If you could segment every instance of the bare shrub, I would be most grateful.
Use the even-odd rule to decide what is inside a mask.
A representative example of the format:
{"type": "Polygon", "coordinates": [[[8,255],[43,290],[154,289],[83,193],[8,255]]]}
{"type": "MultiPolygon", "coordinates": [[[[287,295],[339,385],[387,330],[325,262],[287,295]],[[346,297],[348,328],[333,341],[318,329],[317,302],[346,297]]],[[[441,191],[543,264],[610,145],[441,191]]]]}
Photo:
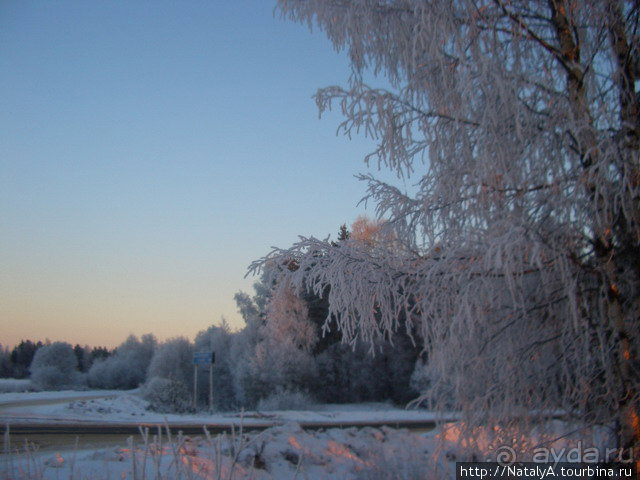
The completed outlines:
{"type": "Polygon", "coordinates": [[[184,413],[192,410],[191,400],[188,389],[183,382],[176,380],[158,377],[153,377],[144,387],[143,398],[149,402],[149,408],[155,411],[165,413],[184,413]]]}

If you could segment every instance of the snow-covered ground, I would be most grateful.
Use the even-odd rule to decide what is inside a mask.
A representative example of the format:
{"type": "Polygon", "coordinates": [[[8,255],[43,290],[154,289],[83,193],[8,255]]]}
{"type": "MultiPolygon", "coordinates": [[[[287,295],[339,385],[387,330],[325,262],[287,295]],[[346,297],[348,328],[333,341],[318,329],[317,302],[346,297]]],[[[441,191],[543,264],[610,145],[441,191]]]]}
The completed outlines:
{"type": "MultiPolygon", "coordinates": [[[[6,479],[85,479],[89,480],[146,479],[277,479],[418,479],[441,478],[434,467],[434,441],[432,437],[412,434],[406,431],[388,428],[337,428],[320,431],[303,430],[297,423],[289,423],[252,434],[237,433],[233,435],[185,437],[178,435],[169,440],[166,434],[132,438],[122,447],[98,449],[68,449],[53,453],[24,452],[4,455],[0,463],[0,477],[6,479]]],[[[451,476],[451,465],[440,465],[440,472],[451,476]]]]}
{"type": "Polygon", "coordinates": [[[66,444],[57,449],[40,451],[36,445],[15,445],[9,437],[5,438],[5,450],[0,461],[0,479],[126,479],[163,479],[186,478],[201,479],[252,478],[256,479],[305,478],[311,479],[338,478],[349,479],[426,478],[425,469],[433,462],[434,434],[414,434],[407,430],[385,427],[339,428],[342,424],[371,422],[393,424],[428,421],[434,418],[429,412],[403,409],[380,403],[353,405],[315,405],[308,411],[251,412],[182,415],[160,414],[147,410],[147,403],[134,391],[61,391],[57,392],[16,392],[0,394],[0,420],[3,424],[76,423],[158,424],[164,426],[151,428],[148,437],[135,435],[118,447],[86,448],[80,439],[77,446],[66,444]],[[178,425],[207,425],[236,425],[236,435],[209,436],[204,432],[196,437],[184,437],[177,433],[178,425]],[[304,430],[300,424],[334,424],[323,430],[304,430]],[[245,433],[248,425],[273,425],[262,432],[245,433]]]}
{"type": "MultiPolygon", "coordinates": [[[[401,409],[382,403],[351,405],[314,405],[310,411],[291,411],[169,415],[151,412],[137,391],[62,391],[58,392],[17,392],[0,394],[0,422],[7,425],[49,423],[157,425],[128,438],[123,437],[119,446],[90,447],[80,439],[77,444],[67,442],[40,451],[37,444],[19,442],[5,434],[3,452],[0,456],[0,480],[55,479],[107,480],[240,479],[354,479],[358,480],[455,478],[455,461],[477,459],[496,448],[483,440],[487,432],[479,430],[475,436],[478,444],[487,443],[485,452],[478,452],[479,456],[460,449],[458,424],[448,424],[442,429],[418,433],[402,428],[391,428],[382,424],[402,426],[404,421],[414,423],[432,421],[436,416],[426,411],[401,409]],[[235,425],[235,433],[212,436],[203,428],[200,434],[188,437],[177,432],[184,425],[235,425]],[[269,427],[261,431],[249,431],[252,424],[269,427]],[[322,423],[325,428],[308,429],[302,427],[322,423]],[[346,423],[361,423],[359,427],[340,428],[346,423]],[[376,426],[363,426],[368,422],[376,426]]],[[[559,421],[552,421],[548,433],[558,440],[552,443],[559,451],[587,439],[601,445],[608,443],[603,429],[592,432],[578,431],[564,435],[571,428],[559,421]]],[[[540,443],[540,437],[530,438],[533,443],[540,443]]]]}
{"type": "Polygon", "coordinates": [[[28,379],[0,378],[0,393],[17,392],[22,392],[32,390],[31,381],[28,379]]]}

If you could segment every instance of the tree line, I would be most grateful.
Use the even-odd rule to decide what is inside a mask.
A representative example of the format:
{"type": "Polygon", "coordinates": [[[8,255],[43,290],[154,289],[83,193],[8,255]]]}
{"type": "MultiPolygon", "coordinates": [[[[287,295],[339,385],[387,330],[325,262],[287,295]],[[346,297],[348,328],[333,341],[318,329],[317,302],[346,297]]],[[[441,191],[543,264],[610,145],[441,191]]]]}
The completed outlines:
{"type": "MultiPolygon", "coordinates": [[[[35,341],[28,339],[22,341],[17,345],[12,348],[0,346],[0,378],[10,378],[23,379],[29,377],[29,368],[38,349],[51,343],[48,339],[43,343],[41,340],[35,341]]],[[[87,372],[96,359],[103,359],[115,352],[105,347],[91,347],[87,345],[83,346],[76,344],[72,348],[77,361],[77,370],[80,372],[87,372]]]]}
{"type": "MultiPolygon", "coordinates": [[[[282,268],[295,269],[295,264],[275,265],[255,283],[253,295],[238,291],[234,298],[246,326],[234,332],[225,320],[198,333],[194,341],[180,336],[160,343],[151,333],[138,337],[131,335],[115,349],[81,347],[62,342],[22,342],[4,355],[8,360],[3,376],[30,377],[35,388],[46,389],[78,388],[129,389],[141,387],[152,408],[159,411],[184,412],[192,409],[194,372],[192,361],[195,352],[214,351],[216,360],[213,365],[214,403],[217,410],[248,408],[271,409],[302,408],[313,402],[334,403],[373,401],[389,401],[404,404],[416,397],[424,385],[419,374],[413,375],[416,364],[420,370],[419,349],[410,332],[400,333],[393,339],[380,339],[373,345],[360,339],[343,342],[343,334],[326,322],[328,311],[326,292],[298,291],[287,285],[279,285],[272,274],[282,268]]],[[[382,224],[360,217],[351,225],[351,232],[344,224],[339,231],[335,246],[357,243],[372,246],[381,240],[382,224]]],[[[200,367],[198,380],[202,386],[197,403],[201,406],[208,406],[208,369],[200,367]]]]}

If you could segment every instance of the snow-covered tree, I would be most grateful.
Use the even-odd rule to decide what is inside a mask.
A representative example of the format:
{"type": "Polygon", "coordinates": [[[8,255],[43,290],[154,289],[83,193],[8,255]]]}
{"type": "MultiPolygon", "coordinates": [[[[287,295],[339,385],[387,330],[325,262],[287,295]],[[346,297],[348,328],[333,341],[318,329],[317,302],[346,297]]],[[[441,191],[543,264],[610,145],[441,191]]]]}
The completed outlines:
{"type": "Polygon", "coordinates": [[[263,398],[275,392],[278,388],[286,390],[304,389],[311,383],[316,374],[315,361],[311,352],[317,340],[316,327],[309,321],[307,308],[304,301],[294,294],[293,290],[285,285],[277,290],[267,306],[265,321],[259,331],[259,339],[250,362],[252,380],[258,390],[259,397],[263,398]]]}
{"type": "Polygon", "coordinates": [[[347,49],[353,71],[347,88],[333,86],[319,90],[315,98],[321,112],[337,107],[346,118],[338,130],[347,135],[363,132],[378,142],[365,162],[389,169],[413,186],[405,189],[365,174],[360,177],[368,186],[367,200],[374,203],[392,240],[366,248],[356,242],[333,243],[304,237],[290,249],[276,250],[251,267],[258,272],[263,265],[281,265],[279,285],[289,282],[299,291],[329,292],[329,319],[335,319],[347,339],[389,337],[401,327],[424,347],[433,385],[423,398],[435,406],[459,408],[466,414],[467,425],[488,424],[526,428],[523,412],[563,409],[589,424],[618,421],[621,447],[639,447],[640,253],[640,54],[639,50],[640,5],[632,0],[349,0],[279,0],[282,15],[322,29],[338,49],[347,49]],[[369,85],[385,76],[384,89],[369,85]]]}
{"type": "Polygon", "coordinates": [[[273,340],[273,342],[282,344],[286,343],[305,353],[310,353],[318,340],[315,326],[309,321],[307,304],[296,295],[292,288],[285,285],[278,289],[268,305],[267,310],[266,322],[263,328],[263,334],[265,338],[273,340]]]}
{"type": "Polygon", "coordinates": [[[88,372],[88,381],[90,386],[98,388],[115,389],[133,389],[146,381],[146,374],[157,344],[156,338],[151,334],[145,334],[139,339],[134,335],[130,335],[116,350],[113,355],[103,359],[99,359],[94,362],[88,372]]]}
{"type": "Polygon", "coordinates": [[[349,239],[352,241],[357,241],[369,246],[389,240],[389,239],[384,236],[389,234],[390,230],[384,228],[384,224],[381,220],[376,221],[372,220],[365,216],[359,216],[353,223],[351,226],[351,231],[349,239]]]}
{"type": "Polygon", "coordinates": [[[42,346],[36,352],[30,367],[31,377],[32,383],[41,389],[52,390],[67,388],[78,385],[82,383],[82,377],[77,368],[78,366],[77,358],[71,345],[65,342],[56,342],[42,346]]]}
{"type": "Polygon", "coordinates": [[[245,328],[233,336],[230,348],[230,356],[233,360],[230,365],[230,369],[232,377],[235,400],[240,407],[249,408],[254,407],[260,397],[259,387],[254,380],[252,361],[256,346],[260,339],[260,331],[263,325],[266,314],[266,305],[270,296],[270,290],[264,282],[254,282],[255,295],[251,297],[243,292],[238,292],[234,297],[239,311],[245,323],[245,328]]]}
{"type": "Polygon", "coordinates": [[[191,390],[193,383],[193,362],[194,346],[186,337],[176,337],[166,341],[158,346],[155,350],[147,371],[146,380],[143,392],[144,398],[150,402],[150,407],[161,412],[183,412],[190,409],[193,401],[191,390]]]}
{"type": "Polygon", "coordinates": [[[188,386],[193,384],[193,360],[194,346],[186,337],[175,337],[164,342],[156,349],[148,368],[147,374],[147,378],[160,377],[180,381],[188,386]]]}
{"type": "Polygon", "coordinates": [[[181,381],[155,376],[145,384],[144,391],[144,397],[149,403],[149,408],[157,412],[166,413],[182,413],[192,411],[192,397],[190,393],[190,389],[181,381]]]}

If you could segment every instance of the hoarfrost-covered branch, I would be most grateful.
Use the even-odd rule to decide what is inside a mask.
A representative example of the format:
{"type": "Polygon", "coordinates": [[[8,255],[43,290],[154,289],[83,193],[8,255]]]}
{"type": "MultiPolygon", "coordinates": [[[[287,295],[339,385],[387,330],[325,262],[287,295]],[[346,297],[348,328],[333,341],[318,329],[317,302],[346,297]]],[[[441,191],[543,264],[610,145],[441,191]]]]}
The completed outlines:
{"type": "Polygon", "coordinates": [[[347,340],[389,338],[401,327],[423,346],[426,360],[424,377],[431,379],[422,399],[441,409],[456,408],[466,412],[469,425],[497,423],[506,430],[529,417],[518,412],[563,410],[588,423],[618,422],[620,446],[640,448],[640,153],[639,37],[640,9],[632,0],[539,1],[465,0],[279,0],[282,15],[321,28],[338,49],[348,49],[353,69],[348,88],[329,87],[315,95],[321,113],[338,104],[345,119],[337,131],[347,136],[362,132],[379,142],[376,150],[365,158],[413,183],[411,194],[368,174],[359,176],[368,186],[364,201],[373,203],[388,234],[372,244],[349,240],[336,244],[307,237],[288,249],[277,249],[251,266],[253,272],[274,264],[280,281],[329,297],[328,323],[336,323],[347,340]],[[378,89],[363,83],[369,73],[385,75],[392,88],[378,89]]]}

